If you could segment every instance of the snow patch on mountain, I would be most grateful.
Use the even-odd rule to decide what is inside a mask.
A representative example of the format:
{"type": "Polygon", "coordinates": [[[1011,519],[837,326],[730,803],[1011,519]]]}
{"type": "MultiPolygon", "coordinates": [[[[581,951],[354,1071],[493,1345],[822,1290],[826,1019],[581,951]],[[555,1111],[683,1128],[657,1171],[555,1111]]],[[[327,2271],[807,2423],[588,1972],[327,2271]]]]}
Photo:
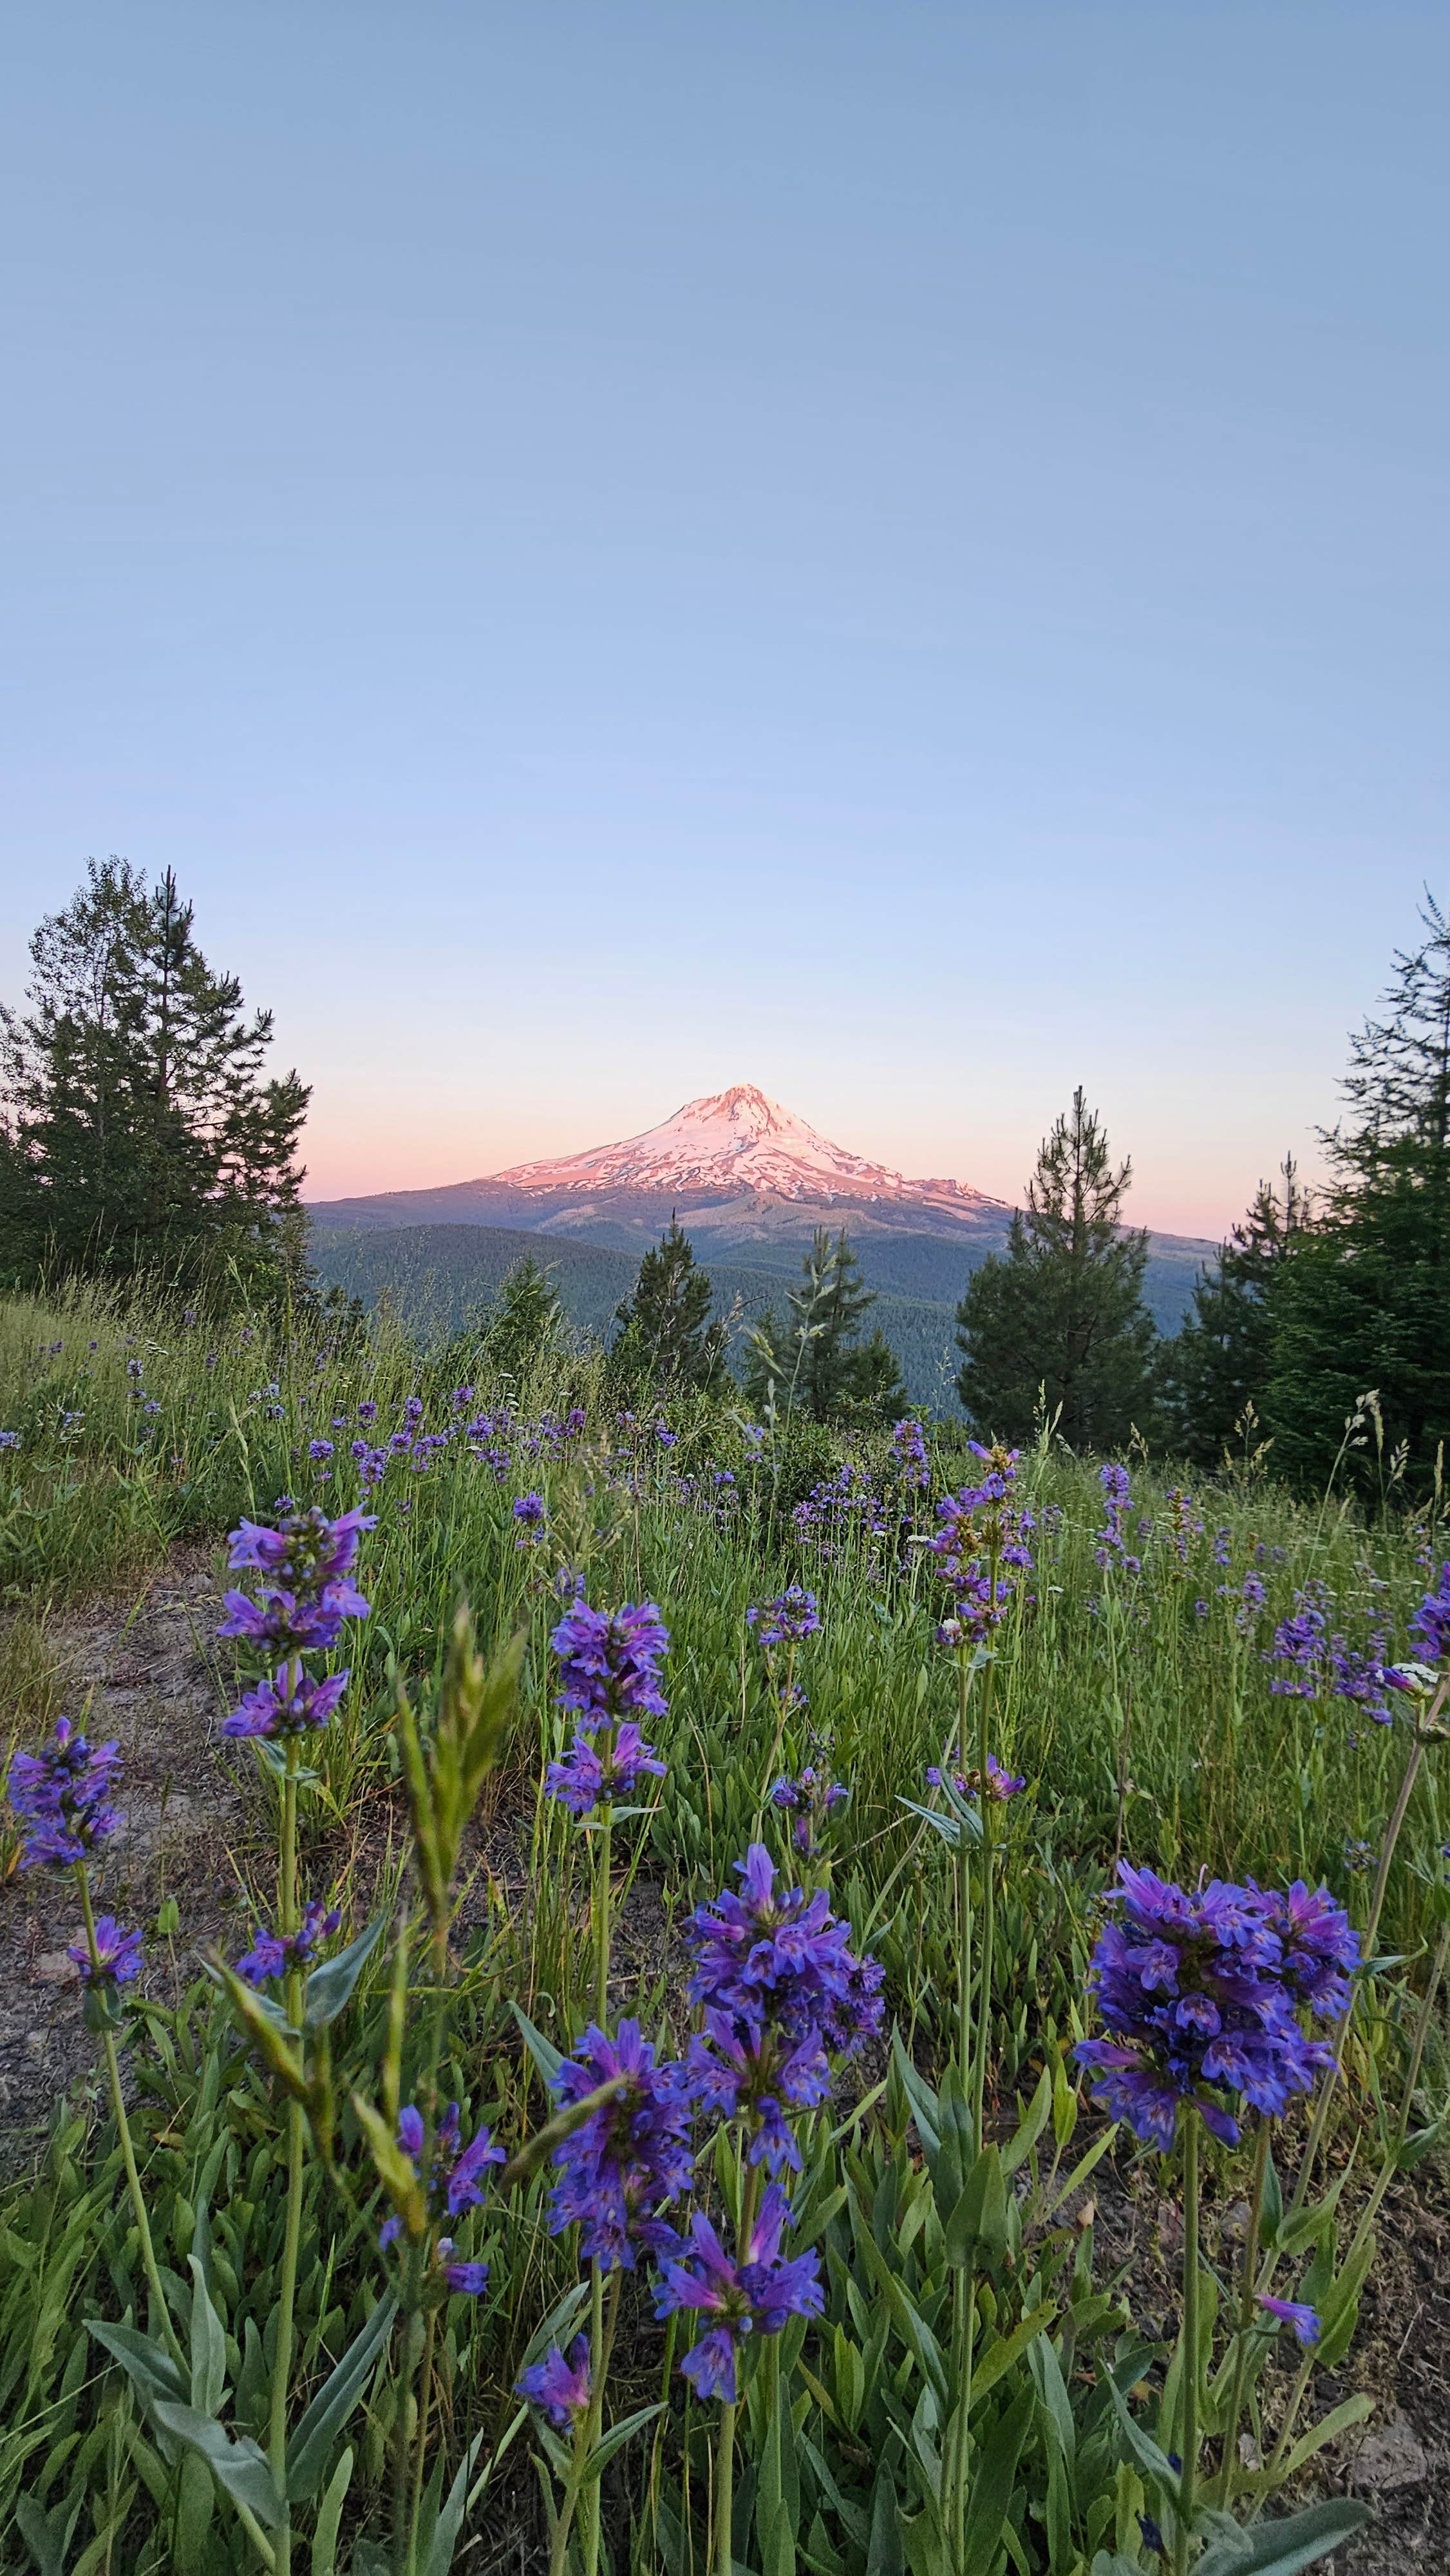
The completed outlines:
{"type": "Polygon", "coordinates": [[[958,1215],[1002,1205],[977,1189],[950,1179],[914,1180],[839,1147],[752,1085],[742,1084],[689,1102],[662,1123],[638,1136],[572,1156],[525,1162],[489,1177],[495,1185],[542,1197],[564,1192],[652,1191],[663,1195],[715,1192],[792,1202],[887,1201],[958,1215]]]}

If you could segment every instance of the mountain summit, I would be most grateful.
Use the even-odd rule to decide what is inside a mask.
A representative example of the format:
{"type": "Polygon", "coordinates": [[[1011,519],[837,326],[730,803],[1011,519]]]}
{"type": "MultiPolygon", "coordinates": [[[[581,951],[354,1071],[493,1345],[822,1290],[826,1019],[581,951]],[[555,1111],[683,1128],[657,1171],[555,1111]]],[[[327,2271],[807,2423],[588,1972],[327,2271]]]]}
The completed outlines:
{"type": "Polygon", "coordinates": [[[569,1157],[523,1163],[492,1176],[496,1185],[533,1193],[643,1191],[671,1194],[718,1193],[790,1202],[911,1202],[920,1208],[963,1213],[999,1204],[971,1187],[951,1180],[906,1181],[902,1175],[837,1146],[753,1085],[743,1084],[690,1101],[659,1125],[635,1137],[569,1157]]]}

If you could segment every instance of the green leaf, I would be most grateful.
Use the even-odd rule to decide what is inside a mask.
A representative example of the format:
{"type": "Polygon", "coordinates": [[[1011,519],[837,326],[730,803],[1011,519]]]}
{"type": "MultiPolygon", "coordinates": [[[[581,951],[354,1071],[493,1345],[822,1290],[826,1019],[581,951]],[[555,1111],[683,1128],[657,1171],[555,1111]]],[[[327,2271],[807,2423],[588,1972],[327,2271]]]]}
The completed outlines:
{"type": "Polygon", "coordinates": [[[946,2226],[945,2239],[947,2263],[977,2270],[996,2269],[1007,2249],[1007,2206],[1001,2154],[996,2144],[990,2144],[977,2156],[946,2226]]]}
{"type": "Polygon", "coordinates": [[[454,2480],[441,2507],[419,2576],[448,2576],[468,2499],[470,2479],[474,2462],[484,2437],[480,2431],[465,2450],[454,2480]]]}
{"type": "Polygon", "coordinates": [[[586,2484],[598,2478],[607,2464],[633,2435],[663,2411],[662,2402],[656,2402],[640,2409],[608,2428],[586,2458],[581,2471],[581,2482],[586,2484]]]}
{"type": "Polygon", "coordinates": [[[1180,2490],[1178,2474],[1173,2470],[1166,2454],[1133,2416],[1114,2378],[1109,2374],[1108,2385],[1113,2406],[1132,2453],[1140,2468],[1160,2492],[1166,2495],[1176,2512],[1179,2508],[1180,2490]]]}
{"type": "Polygon", "coordinates": [[[1261,2242],[1272,2249],[1277,2246],[1284,2213],[1281,2185],[1271,2152],[1266,2159],[1261,2210],[1261,2242]]]}
{"type": "Polygon", "coordinates": [[[247,2509],[264,2529],[280,2528],[284,2518],[268,2462],[257,2444],[248,2439],[233,2441],[221,2425],[188,2405],[156,2400],[151,2411],[161,2427],[201,2457],[225,2492],[247,2509]]]}
{"type": "Polygon", "coordinates": [[[1304,2433],[1293,2446],[1282,2464],[1281,2479],[1287,2482],[1319,2449],[1374,2414],[1376,2402],[1368,2393],[1362,2392],[1345,2400],[1304,2433]]]}
{"type": "Polygon", "coordinates": [[[990,2576],[997,2557],[1003,2522],[1012,2499],[1019,2457],[1034,2417],[1037,2402],[1034,2390],[1029,2384],[995,2424],[978,2454],[967,2513],[963,2559],[964,2576],[990,2576]]]}
{"type": "Polygon", "coordinates": [[[319,2505],[312,2544],[310,2576],[336,2576],[336,2555],[342,2509],[349,2488],[354,2460],[354,2451],[350,2447],[344,2450],[319,2505]]]}
{"type": "Polygon", "coordinates": [[[1047,2125],[1053,2106],[1053,2079],[1051,2071],[1044,2068],[1031,2103],[1011,2140],[1000,2150],[1003,2175],[1010,2176],[1026,2160],[1047,2125]]]}
{"type": "Polygon", "coordinates": [[[546,2087],[552,2087],[553,2081],[564,2061],[564,2055],[536,2027],[515,2000],[512,2009],[531,2058],[543,2079],[546,2087]]]}
{"type": "Polygon", "coordinates": [[[179,2371],[164,2349],[133,2327],[88,2319],[88,2331],[119,2362],[149,2405],[157,2400],[185,2403],[187,2391],[179,2371]]]}
{"type": "Polygon", "coordinates": [[[308,2033],[325,2027],[335,2020],[350,2000],[363,1967],[385,1928],[386,1917],[379,1916],[346,1948],[311,1974],[306,1985],[303,2027],[308,2033]]]}
{"type": "Polygon", "coordinates": [[[1235,2541],[1226,2539],[1213,2544],[1197,2563],[1193,2576],[1298,2576],[1300,2571],[1318,2562],[1364,2527],[1370,2516],[1369,2505],[1345,2499],[1330,2499],[1283,2519],[1242,2532],[1235,2541]]]}
{"type": "Polygon", "coordinates": [[[377,2303],[367,2321],[300,2418],[287,2449],[287,2491],[291,2502],[308,2500],[322,2482],[332,2446],[360,2396],[369,2375],[390,2334],[397,2304],[391,2292],[377,2303]]]}
{"type": "Polygon", "coordinates": [[[1035,2339],[1054,2322],[1056,2312],[1051,2304],[1045,2303],[1022,2317],[1009,2335],[990,2346],[975,2367],[973,2375],[973,2398],[984,2395],[1015,2365],[1035,2339]]]}
{"type": "Polygon", "coordinates": [[[78,2491],[73,2497],[68,2496],[48,2511],[32,2494],[20,2494],[15,2499],[15,2520],[41,2576],[63,2576],[64,2564],[74,2526],[80,2510],[82,2496],[78,2491]]]}
{"type": "Polygon", "coordinates": [[[392,2129],[374,2106],[354,2091],[351,2101],[378,2176],[411,2241],[421,2242],[427,2231],[427,2213],[424,2195],[411,2160],[398,2145],[392,2129]]]}
{"type": "Polygon", "coordinates": [[[187,2258],[193,2281],[190,2346],[191,2372],[190,2403],[197,2412],[214,2417],[219,2409],[226,2382],[226,2347],[224,2330],[210,2298],[204,2262],[194,2252],[187,2258]]]}
{"type": "Polygon", "coordinates": [[[913,2119],[928,2157],[934,2157],[939,2147],[941,2130],[938,2097],[915,2067],[906,2049],[898,2025],[893,2027],[892,2042],[893,2063],[910,2107],[913,2119]]]}

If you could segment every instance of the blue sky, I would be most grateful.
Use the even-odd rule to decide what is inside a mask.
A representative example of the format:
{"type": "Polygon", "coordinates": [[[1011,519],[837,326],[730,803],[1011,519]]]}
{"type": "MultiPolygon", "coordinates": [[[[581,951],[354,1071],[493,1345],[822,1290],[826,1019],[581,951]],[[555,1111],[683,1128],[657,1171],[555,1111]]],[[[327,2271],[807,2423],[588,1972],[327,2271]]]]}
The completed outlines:
{"type": "Polygon", "coordinates": [[[1447,15],[1391,0],[978,6],[757,0],[678,6],[263,0],[52,4],[13,21],[0,112],[8,395],[1,409],[0,994],[17,995],[33,921],[66,898],[92,851],[180,871],[211,952],[276,1009],[280,1048],[316,1085],[308,1151],[316,1192],[447,1180],[642,1128],[696,1093],[751,1079],[857,1151],[1016,1195],[1041,1133],[1080,1079],[1135,1162],[1140,1218],[1216,1232],[1288,1145],[1304,1153],[1425,881],[1447,892],[1447,15]]]}

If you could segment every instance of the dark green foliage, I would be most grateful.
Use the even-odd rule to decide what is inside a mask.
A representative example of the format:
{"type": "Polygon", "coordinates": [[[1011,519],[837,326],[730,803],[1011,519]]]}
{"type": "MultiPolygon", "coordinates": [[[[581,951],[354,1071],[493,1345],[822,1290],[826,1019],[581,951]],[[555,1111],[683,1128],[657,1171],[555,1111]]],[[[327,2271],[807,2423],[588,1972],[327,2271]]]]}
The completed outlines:
{"type": "Polygon", "coordinates": [[[529,1254],[512,1266],[501,1283],[496,1302],[483,1321],[478,1350],[502,1374],[518,1377],[560,1344],[563,1321],[563,1309],[550,1273],[529,1254]]]}
{"type": "Polygon", "coordinates": [[[1200,1272],[1192,1313],[1176,1338],[1163,1348],[1164,1391],[1172,1423],[1174,1447],[1195,1465],[1218,1467],[1251,1406],[1260,1418],[1274,1363],[1274,1290],[1287,1262],[1302,1246],[1310,1216],[1292,1155],[1282,1165],[1282,1197],[1271,1182],[1261,1182],[1251,1207],[1221,1248],[1214,1264],[1200,1272]]]}
{"type": "Polygon", "coordinates": [[[1080,1089],[1040,1150],[1024,1213],[1014,1214],[1005,1257],[989,1259],[973,1274],[957,1312],[957,1342],[965,1358],[956,1383],[960,1400],[979,1433],[1019,1443],[1030,1437],[1041,1409],[1074,1449],[1120,1446],[1135,1424],[1141,1429],[1151,1413],[1155,1332],[1141,1297],[1149,1238],[1122,1226],[1121,1210],[1131,1177],[1130,1162],[1114,1172],[1106,1136],[1080,1089]]]}
{"type": "Polygon", "coordinates": [[[193,938],[193,908],[182,902],[170,871],[153,890],[125,861],[89,862],[86,884],[64,911],[45,920],[32,938],[28,1013],[0,1008],[0,1086],[6,1134],[0,1190],[15,1267],[26,1276],[45,1266],[112,1276],[158,1270],[186,1289],[259,1298],[305,1287],[296,1149],[309,1094],[295,1074],[264,1081],[261,1068],[272,1030],[270,1012],[244,1018],[238,979],[213,973],[193,938]]]}
{"type": "Polygon", "coordinates": [[[691,1241],[674,1219],[658,1246],[644,1254],[633,1289],[614,1311],[618,1331],[611,1354],[612,1371],[628,1383],[649,1383],[661,1388],[718,1388],[726,1377],[725,1354],[729,1326],[724,1318],[711,1319],[713,1292],[709,1275],[696,1267],[691,1241]]]}
{"type": "MultiPolygon", "coordinates": [[[[1278,1468],[1303,1484],[1328,1476],[1359,1397],[1376,1391],[1386,1447],[1414,1492],[1428,1491],[1450,1423],[1450,924],[1427,897],[1424,941],[1416,951],[1398,954],[1383,1019],[1371,1020],[1353,1041],[1345,1122],[1324,1137],[1333,1175],[1313,1231],[1285,1266],[1275,1292],[1273,1369],[1264,1407],[1278,1468]]],[[[1361,1454],[1369,1473],[1384,1462],[1366,1448],[1361,1454]]]]}
{"type": "Polygon", "coordinates": [[[864,1316],[877,1301],[861,1283],[858,1262],[844,1230],[835,1239],[819,1228],[803,1263],[801,1284],[789,1291],[784,1322],[773,1311],[747,1336],[744,1381],[746,1397],[758,1407],[805,1412],[818,1423],[855,1417],[896,1418],[907,1401],[895,1356],[879,1329],[864,1344],[861,1339],[864,1316]]]}

